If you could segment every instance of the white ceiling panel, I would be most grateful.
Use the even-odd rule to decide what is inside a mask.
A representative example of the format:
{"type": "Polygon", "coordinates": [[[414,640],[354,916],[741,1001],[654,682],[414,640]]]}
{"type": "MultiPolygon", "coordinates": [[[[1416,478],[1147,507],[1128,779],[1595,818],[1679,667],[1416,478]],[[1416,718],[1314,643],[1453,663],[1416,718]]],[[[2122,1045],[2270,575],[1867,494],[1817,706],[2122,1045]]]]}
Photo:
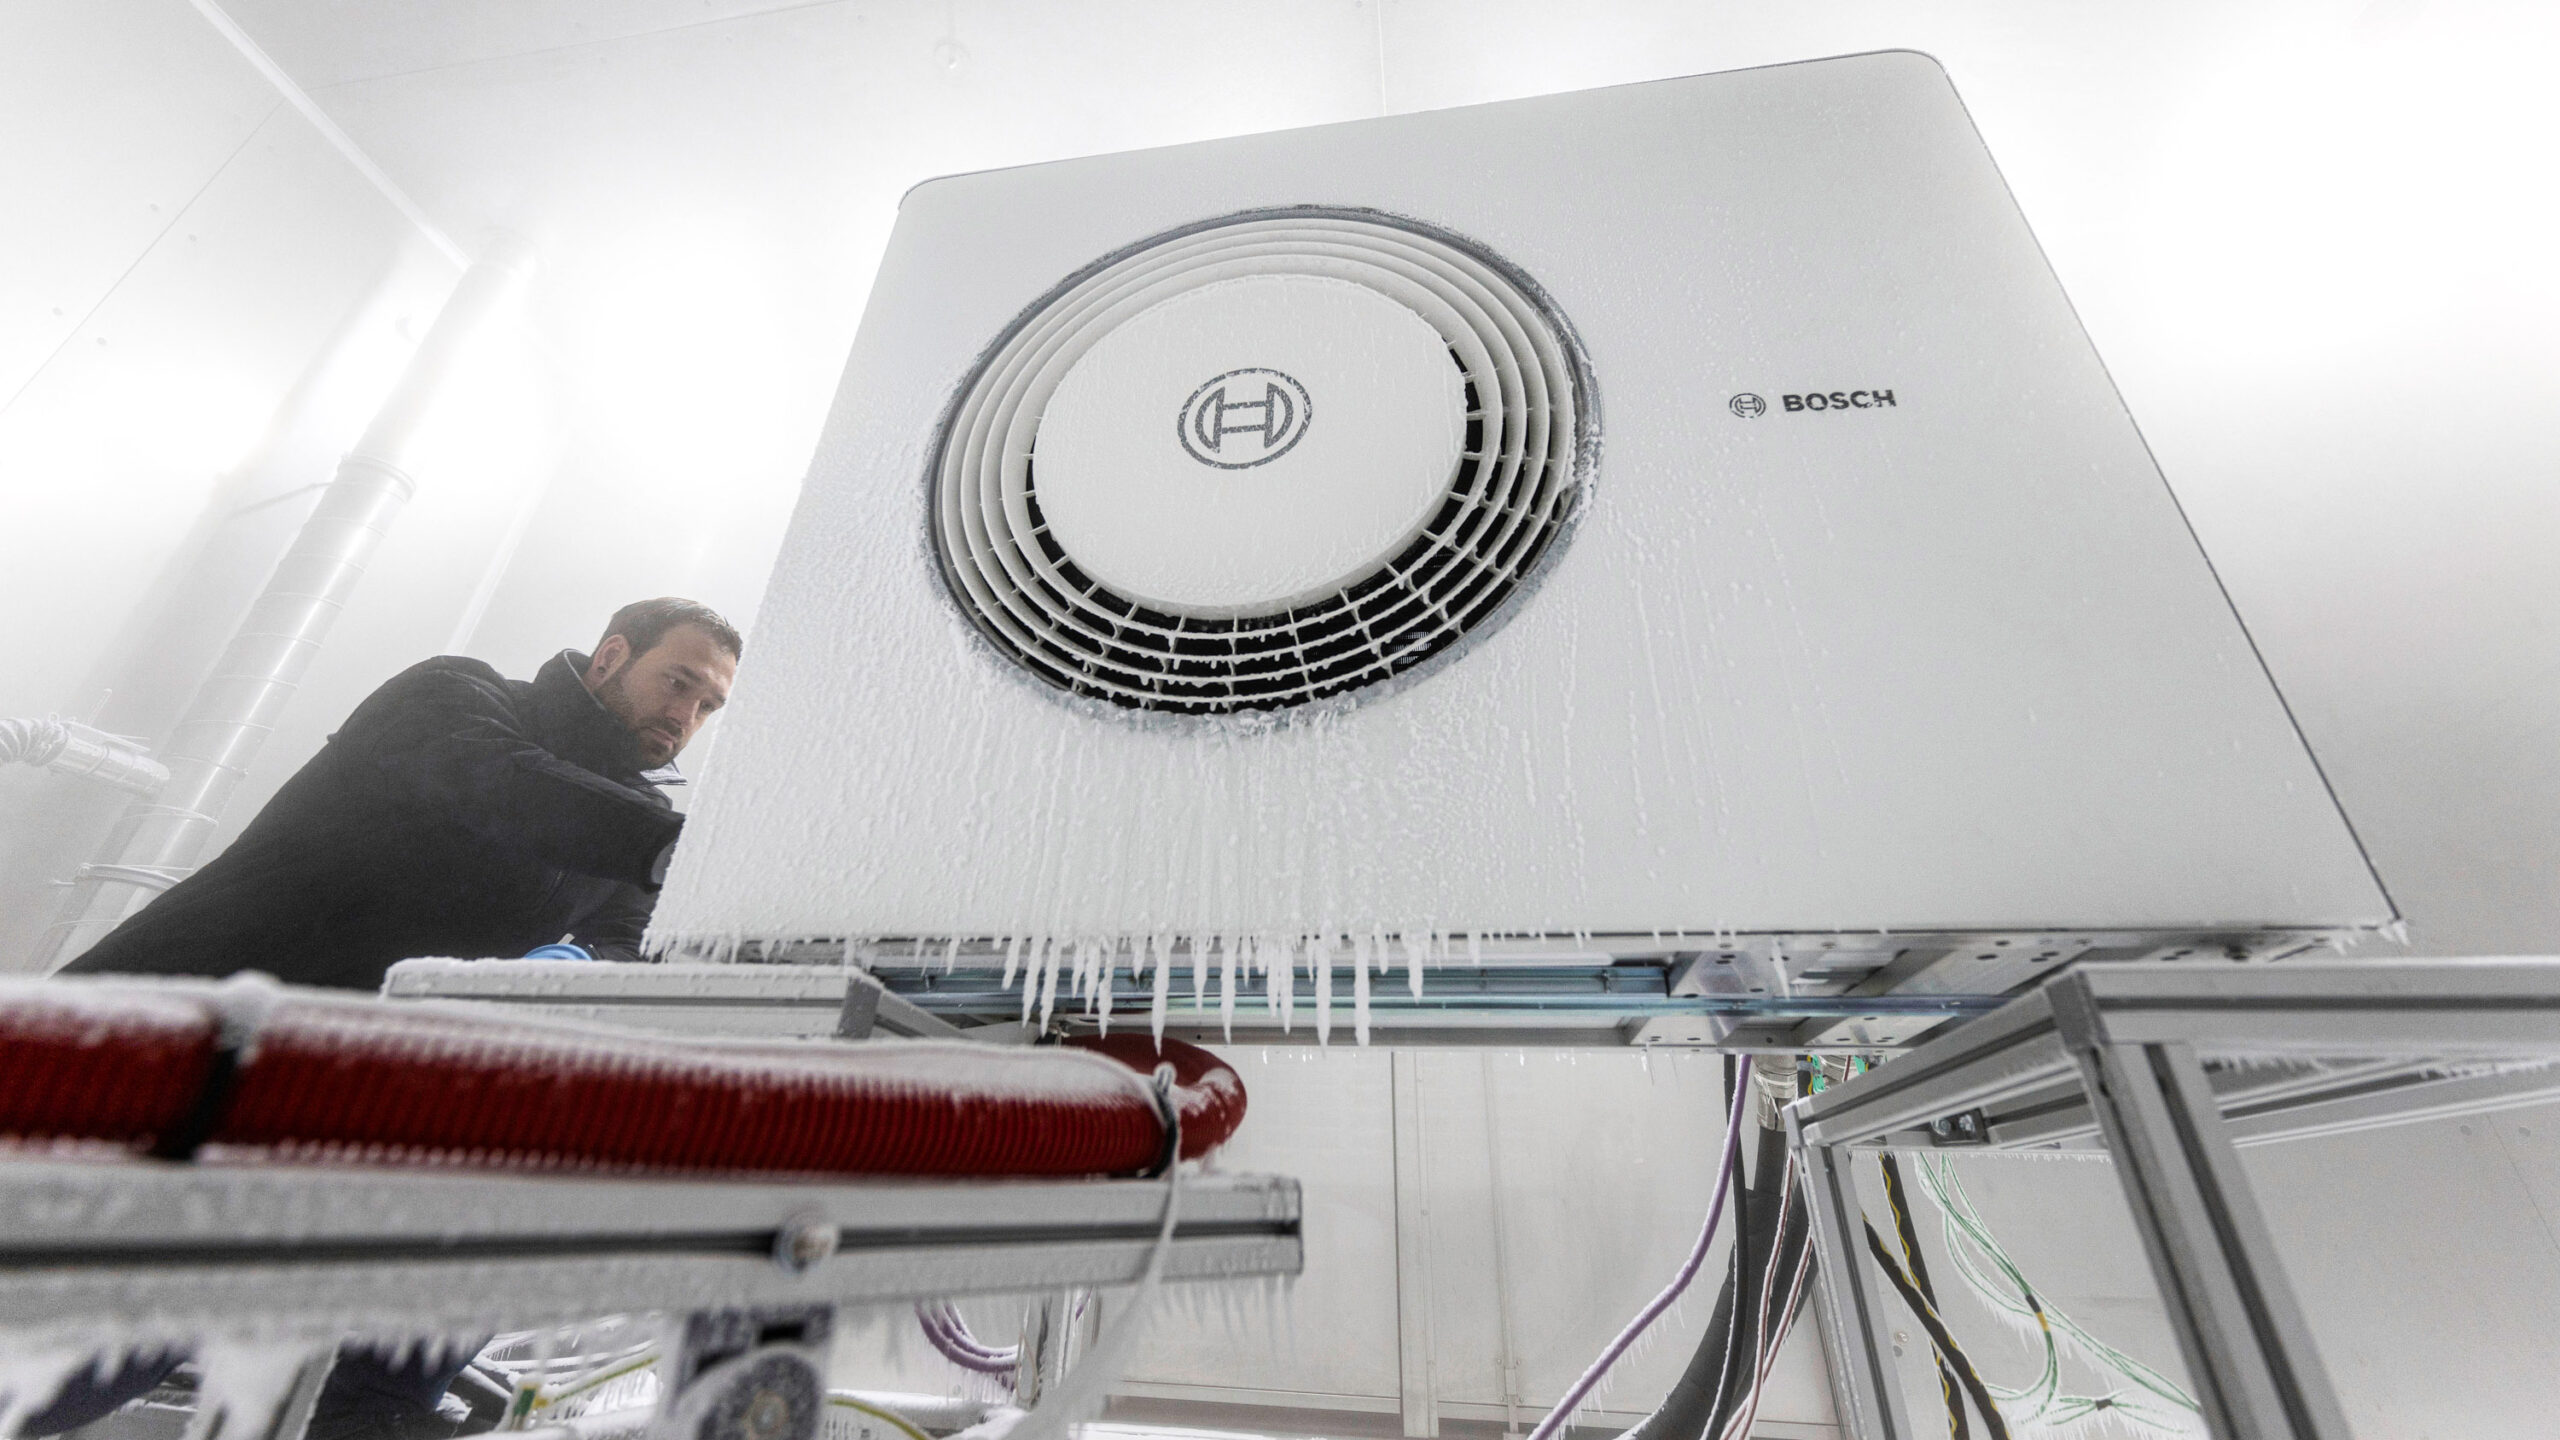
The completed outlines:
{"type": "Polygon", "coordinates": [[[712,25],[744,15],[810,7],[810,0],[511,0],[367,0],[363,3],[313,3],[309,0],[222,0],[223,6],[306,89],[543,52],[570,50],[633,37],[712,25]]]}
{"type": "Polygon", "coordinates": [[[58,352],[128,268],[178,223],[190,202],[279,104],[278,96],[179,0],[85,0],[79,6],[30,4],[0,6],[0,143],[0,203],[15,217],[43,217],[40,224],[0,223],[0,410],[58,352]]]}

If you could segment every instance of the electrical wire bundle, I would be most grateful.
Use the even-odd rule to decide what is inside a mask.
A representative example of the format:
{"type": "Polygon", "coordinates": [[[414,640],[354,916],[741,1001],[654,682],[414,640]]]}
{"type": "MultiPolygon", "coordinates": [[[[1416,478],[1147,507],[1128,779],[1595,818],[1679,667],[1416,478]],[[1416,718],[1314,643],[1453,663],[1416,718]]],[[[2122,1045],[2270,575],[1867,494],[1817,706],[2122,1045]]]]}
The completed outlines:
{"type": "MultiPolygon", "coordinates": [[[[2113,1418],[2138,1429],[2182,1434],[2195,1430],[2198,1403],[2171,1379],[2092,1335],[2069,1316],[2045,1302],[1990,1231],[1964,1191],[1951,1157],[1939,1157],[1934,1166],[1924,1156],[1917,1165],[1920,1186],[1940,1211],[1944,1251],[1956,1272],[1978,1299],[2022,1326],[2032,1325],[2042,1348],[2042,1367],[2035,1383],[2014,1389],[1989,1386],[1990,1393],[2012,1409],[2020,1423],[2055,1431],[2095,1418],[2113,1418]],[[2100,1394],[2066,1394],[2061,1387],[2061,1356],[2065,1341],[2079,1356],[2123,1379],[2126,1386],[2100,1394]]],[[[1888,1182],[1899,1190],[1898,1176],[1888,1182]]]]}
{"type": "MultiPolygon", "coordinates": [[[[1759,1128],[1755,1176],[1735,1206],[1730,1265],[1704,1340],[1663,1405],[1627,1434],[1631,1440],[1745,1440],[1779,1349],[1798,1313],[1814,1263],[1804,1209],[1783,1131],[1773,1125],[1775,1106],[1759,1128]]],[[[1528,1440],[1551,1440],[1610,1368],[1695,1277],[1720,1226],[1736,1181],[1742,1177],[1741,1142],[1753,1080],[1753,1059],[1727,1055],[1724,1068],[1730,1108],[1720,1167],[1706,1221],[1689,1255],[1666,1287],[1610,1343],[1535,1429],[1528,1440]]],[[[1811,1076],[1792,1066],[1763,1073],[1779,1084],[1766,1092],[1774,1103],[1802,1094],[1811,1076]]]]}
{"type": "Polygon", "coordinates": [[[1936,1298],[1912,1221],[1897,1157],[1890,1150],[1879,1157],[1888,1205],[1903,1254],[1899,1261],[1887,1247],[1871,1220],[1861,1219],[1868,1250],[1930,1338],[1953,1440],[1968,1440],[1969,1432],[1965,1403],[1971,1400],[1991,1440],[2009,1440],[2010,1432],[1996,1399],[1936,1310],[1936,1298]]]}
{"type": "Polygon", "coordinates": [[[2008,1440],[2013,1422],[2036,1433],[2057,1434],[2091,1421],[2116,1420],[2136,1431],[2176,1434],[2194,1432],[2197,1403],[2165,1376],[2102,1341],[2044,1301],[1994,1237],[1964,1193],[1951,1158],[1919,1161],[1920,1184],[1940,1210],[1945,1253],[1968,1289],[1997,1312],[2034,1331],[2041,1346],[2041,1368],[2034,1383],[2013,1389],[1985,1382],[1944,1321],[1920,1246],[1899,1161],[1889,1152],[1880,1158],[1885,1191],[1901,1253],[1898,1259],[1871,1222],[1864,1225],[1868,1249],[1930,1338],[1954,1440],[1969,1440],[1968,1401],[1993,1440],[2008,1440]],[[2064,1339],[2077,1352],[2127,1381],[2131,1387],[2093,1395],[2067,1394],[2062,1389],[2061,1356],[2064,1339]]]}
{"type": "MultiPolygon", "coordinates": [[[[1814,1087],[1819,1073],[1797,1064],[1772,1065],[1759,1074],[1770,1106],[1758,1131],[1751,1181],[1736,1209],[1726,1277],[1698,1350],[1660,1406],[1630,1433],[1632,1440],[1736,1440],[1748,1434],[1777,1353],[1800,1308],[1814,1263],[1802,1196],[1783,1130],[1776,1123],[1776,1107],[1814,1087]]],[[[1728,1084],[1749,1077],[1728,1059],[1728,1084]]]]}
{"type": "Polygon", "coordinates": [[[919,1300],[913,1310],[929,1342],[945,1358],[965,1370],[984,1375],[1012,1376],[1019,1365],[1021,1346],[992,1347],[978,1341],[957,1309],[946,1299],[919,1300]]]}

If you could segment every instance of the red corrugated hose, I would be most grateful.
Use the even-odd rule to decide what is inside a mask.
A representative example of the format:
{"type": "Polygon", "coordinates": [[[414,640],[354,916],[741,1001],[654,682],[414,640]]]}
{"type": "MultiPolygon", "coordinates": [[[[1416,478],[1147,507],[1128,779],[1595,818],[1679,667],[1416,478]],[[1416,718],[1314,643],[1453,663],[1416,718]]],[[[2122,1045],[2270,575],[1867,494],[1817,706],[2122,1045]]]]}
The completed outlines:
{"type": "Polygon", "coordinates": [[[1240,1077],[1212,1054],[1183,1042],[1124,1035],[1041,1048],[895,1040],[846,1045],[692,1041],[429,1004],[389,1003],[258,982],[143,982],[61,978],[0,986],[0,1135],[23,1141],[98,1140],[176,1158],[207,1144],[248,1149],[282,1159],[420,1163],[508,1168],[943,1176],[1088,1176],[1142,1174],[1162,1164],[1164,1124],[1147,1075],[1169,1064],[1184,1158],[1203,1155],[1233,1134],[1246,1108],[1240,1077]]]}

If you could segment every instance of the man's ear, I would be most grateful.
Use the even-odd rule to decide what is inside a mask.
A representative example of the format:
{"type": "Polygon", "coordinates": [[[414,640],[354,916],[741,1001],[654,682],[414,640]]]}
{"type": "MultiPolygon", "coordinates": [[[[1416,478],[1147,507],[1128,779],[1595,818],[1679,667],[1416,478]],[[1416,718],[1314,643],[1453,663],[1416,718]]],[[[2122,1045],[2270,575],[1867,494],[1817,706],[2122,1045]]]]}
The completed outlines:
{"type": "Polygon", "coordinates": [[[609,679],[630,660],[631,648],[627,637],[617,634],[608,637],[600,643],[583,678],[590,689],[609,679]]]}

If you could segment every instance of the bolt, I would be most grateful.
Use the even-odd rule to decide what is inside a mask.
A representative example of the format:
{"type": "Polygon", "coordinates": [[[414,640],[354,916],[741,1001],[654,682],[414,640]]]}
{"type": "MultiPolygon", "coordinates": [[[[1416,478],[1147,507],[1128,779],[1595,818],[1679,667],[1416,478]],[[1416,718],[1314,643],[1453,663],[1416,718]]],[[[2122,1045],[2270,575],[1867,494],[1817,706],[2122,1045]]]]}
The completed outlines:
{"type": "Polygon", "coordinates": [[[822,1215],[805,1212],[786,1221],[777,1233],[773,1257],[779,1267],[793,1274],[803,1273],[836,1254],[840,1239],[839,1227],[822,1215]]]}

